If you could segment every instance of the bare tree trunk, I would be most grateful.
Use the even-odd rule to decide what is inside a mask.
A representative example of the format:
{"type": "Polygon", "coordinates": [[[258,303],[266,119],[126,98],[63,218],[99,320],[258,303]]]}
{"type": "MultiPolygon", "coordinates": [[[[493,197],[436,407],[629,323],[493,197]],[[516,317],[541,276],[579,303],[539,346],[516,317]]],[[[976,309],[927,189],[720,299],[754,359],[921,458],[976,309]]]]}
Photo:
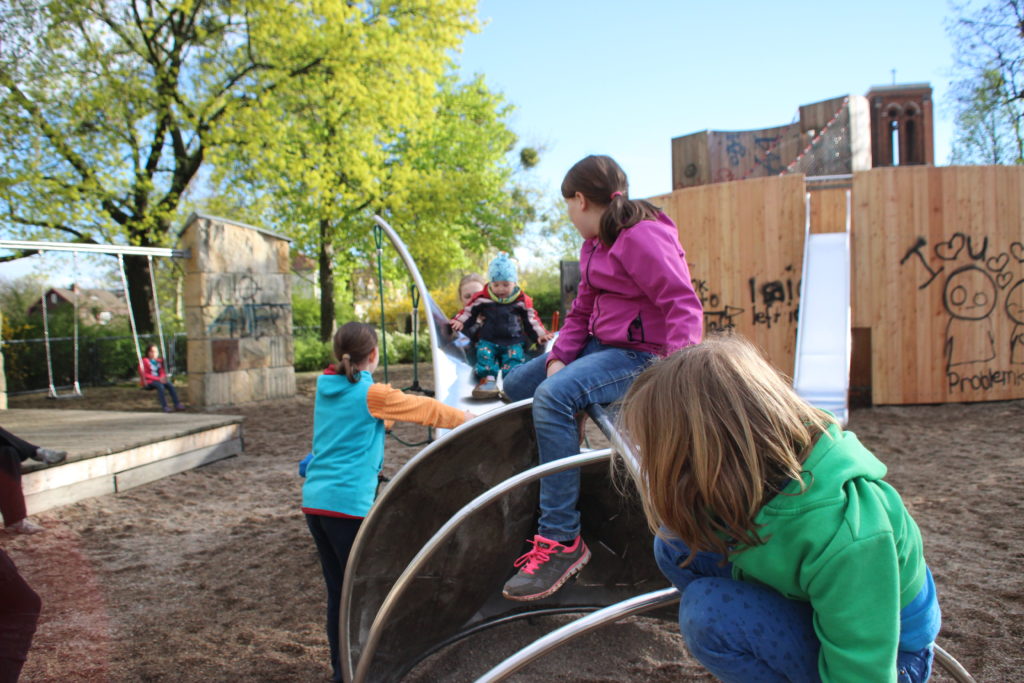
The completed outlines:
{"type": "Polygon", "coordinates": [[[137,330],[139,334],[151,334],[154,329],[154,321],[152,307],[152,291],[148,261],[145,256],[125,255],[124,260],[132,311],[134,317],[137,330]]]}
{"type": "Polygon", "coordinates": [[[325,342],[330,340],[333,334],[335,321],[334,298],[334,282],[333,271],[334,249],[330,232],[331,225],[329,219],[320,219],[319,241],[320,245],[318,258],[319,262],[320,302],[320,339],[325,342]]]}

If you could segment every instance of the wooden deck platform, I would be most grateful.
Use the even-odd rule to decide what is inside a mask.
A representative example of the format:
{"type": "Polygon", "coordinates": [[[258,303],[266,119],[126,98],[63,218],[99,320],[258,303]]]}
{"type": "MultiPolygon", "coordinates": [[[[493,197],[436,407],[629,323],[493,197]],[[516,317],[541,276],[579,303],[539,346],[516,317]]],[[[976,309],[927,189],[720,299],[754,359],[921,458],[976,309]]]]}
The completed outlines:
{"type": "Polygon", "coordinates": [[[68,451],[67,462],[50,466],[28,460],[23,465],[23,487],[29,515],[87,498],[121,491],[237,454],[243,451],[242,416],[183,413],[171,414],[109,411],[8,409],[0,411],[0,425],[33,444],[68,451]]]}

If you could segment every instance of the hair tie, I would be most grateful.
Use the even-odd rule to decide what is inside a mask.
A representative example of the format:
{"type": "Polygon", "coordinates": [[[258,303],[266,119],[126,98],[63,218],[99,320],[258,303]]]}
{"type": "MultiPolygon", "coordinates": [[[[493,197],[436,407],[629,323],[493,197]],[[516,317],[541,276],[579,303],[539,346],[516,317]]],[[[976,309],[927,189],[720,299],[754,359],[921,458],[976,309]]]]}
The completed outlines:
{"type": "Polygon", "coordinates": [[[351,359],[350,354],[347,353],[343,353],[341,357],[342,360],[349,360],[351,359]]]}
{"type": "Polygon", "coordinates": [[[611,192],[610,199],[613,200],[618,196],[622,196],[623,192],[619,191],[611,192]]]}

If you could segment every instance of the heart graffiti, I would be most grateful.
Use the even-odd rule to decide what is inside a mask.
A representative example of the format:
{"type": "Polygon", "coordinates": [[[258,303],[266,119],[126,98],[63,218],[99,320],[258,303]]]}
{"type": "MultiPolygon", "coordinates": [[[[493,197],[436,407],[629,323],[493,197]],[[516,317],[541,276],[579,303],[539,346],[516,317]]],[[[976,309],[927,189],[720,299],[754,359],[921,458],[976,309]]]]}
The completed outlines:
{"type": "Polygon", "coordinates": [[[946,242],[941,242],[935,246],[935,252],[938,257],[944,260],[952,260],[956,258],[963,249],[965,245],[965,236],[960,233],[956,233],[946,242]]]}
{"type": "Polygon", "coordinates": [[[992,272],[999,272],[1009,263],[1009,255],[1005,252],[997,256],[989,258],[985,263],[992,272]]]}
{"type": "Polygon", "coordinates": [[[1017,242],[1013,242],[1010,246],[1010,252],[1016,260],[1020,262],[1024,262],[1024,244],[1017,242]]]}

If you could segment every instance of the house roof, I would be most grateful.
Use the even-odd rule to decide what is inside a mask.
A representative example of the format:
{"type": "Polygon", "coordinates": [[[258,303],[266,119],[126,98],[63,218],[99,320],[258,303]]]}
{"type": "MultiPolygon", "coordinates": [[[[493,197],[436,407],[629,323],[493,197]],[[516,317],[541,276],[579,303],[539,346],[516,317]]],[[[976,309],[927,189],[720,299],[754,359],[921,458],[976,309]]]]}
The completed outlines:
{"type": "MultiPolygon", "coordinates": [[[[87,307],[91,308],[96,307],[115,314],[124,315],[128,312],[127,304],[122,293],[101,289],[78,288],[78,304],[80,308],[87,307]]],[[[43,297],[48,298],[51,294],[55,294],[68,304],[74,305],[76,294],[73,289],[53,287],[46,291],[43,297]]],[[[35,301],[29,309],[29,314],[41,311],[41,298],[35,301]]]]}

